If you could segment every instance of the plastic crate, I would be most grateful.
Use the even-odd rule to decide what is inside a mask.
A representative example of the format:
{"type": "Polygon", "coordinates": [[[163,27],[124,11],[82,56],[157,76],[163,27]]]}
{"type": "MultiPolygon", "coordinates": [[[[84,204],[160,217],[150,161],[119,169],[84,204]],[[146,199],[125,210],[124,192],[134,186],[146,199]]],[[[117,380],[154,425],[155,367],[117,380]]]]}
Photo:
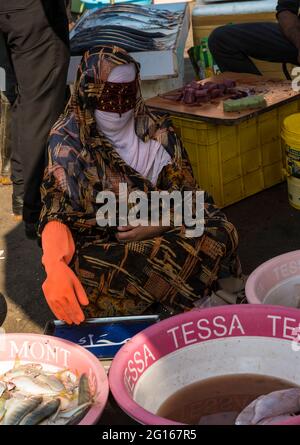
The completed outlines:
{"type": "Polygon", "coordinates": [[[282,123],[285,117],[300,110],[300,99],[232,126],[212,124],[207,122],[172,116],[173,124],[187,151],[190,159],[195,177],[200,187],[210,193],[219,207],[225,207],[281,182],[284,180],[284,165],[285,161],[280,134],[282,123]]]}

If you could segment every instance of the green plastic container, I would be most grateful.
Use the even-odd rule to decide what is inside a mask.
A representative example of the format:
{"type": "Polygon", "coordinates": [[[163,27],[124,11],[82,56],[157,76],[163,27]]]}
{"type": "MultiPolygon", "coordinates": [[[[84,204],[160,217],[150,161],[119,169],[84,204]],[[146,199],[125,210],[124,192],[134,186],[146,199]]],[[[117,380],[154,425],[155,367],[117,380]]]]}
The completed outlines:
{"type": "Polygon", "coordinates": [[[71,7],[71,11],[78,14],[82,13],[85,7],[85,5],[80,1],[82,0],[72,0],[71,7]]]}

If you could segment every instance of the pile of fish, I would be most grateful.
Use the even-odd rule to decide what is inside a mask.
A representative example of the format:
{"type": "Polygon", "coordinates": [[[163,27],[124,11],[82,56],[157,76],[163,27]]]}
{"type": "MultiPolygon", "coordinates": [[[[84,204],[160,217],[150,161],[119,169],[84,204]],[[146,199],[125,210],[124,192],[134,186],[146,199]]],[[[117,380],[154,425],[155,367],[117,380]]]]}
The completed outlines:
{"type": "Polygon", "coordinates": [[[275,391],[269,394],[261,396],[252,402],[240,413],[235,422],[236,425],[269,425],[288,420],[294,415],[299,414],[300,410],[300,388],[291,388],[291,389],[275,391]]]}
{"type": "Polygon", "coordinates": [[[161,50],[173,47],[175,43],[177,32],[183,20],[183,13],[144,7],[133,5],[124,4],[109,6],[105,8],[99,8],[82,16],[71,35],[70,45],[72,55],[80,54],[93,47],[99,45],[115,45],[124,49],[129,52],[135,52],[161,50]]]}
{"type": "Polygon", "coordinates": [[[35,425],[39,424],[50,425],[59,425],[76,424],[82,419],[93,403],[93,399],[90,390],[87,376],[83,373],[79,378],[73,373],[68,370],[63,370],[56,373],[44,371],[41,365],[33,363],[21,364],[17,360],[13,368],[0,376],[0,425],[35,425]]]}
{"type": "Polygon", "coordinates": [[[189,105],[199,105],[204,104],[210,102],[215,99],[224,98],[224,97],[232,99],[240,99],[249,95],[247,94],[253,94],[246,91],[238,89],[234,80],[226,79],[221,82],[217,83],[209,81],[202,83],[198,81],[193,81],[182,88],[177,90],[171,94],[167,94],[161,95],[161,97],[183,103],[189,105]]]}

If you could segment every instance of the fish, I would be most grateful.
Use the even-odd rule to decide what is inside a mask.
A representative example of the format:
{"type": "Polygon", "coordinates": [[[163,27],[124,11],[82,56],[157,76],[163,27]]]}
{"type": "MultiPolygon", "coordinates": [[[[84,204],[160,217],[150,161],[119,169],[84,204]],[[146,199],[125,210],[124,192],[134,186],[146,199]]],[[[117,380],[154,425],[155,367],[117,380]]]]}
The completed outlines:
{"type": "Polygon", "coordinates": [[[91,401],[89,401],[74,408],[74,409],[64,412],[62,412],[58,418],[56,420],[56,424],[71,425],[77,423],[79,423],[81,419],[82,419],[90,407],[91,405],[91,401]]]}
{"type": "Polygon", "coordinates": [[[1,382],[0,380],[0,399],[4,393],[7,389],[7,386],[5,382],[1,382]]]}
{"type": "Polygon", "coordinates": [[[170,49],[176,46],[176,42],[177,30],[182,22],[184,14],[181,12],[175,13],[165,10],[159,10],[152,8],[145,8],[134,5],[113,5],[105,8],[101,8],[91,13],[89,12],[81,18],[78,24],[74,29],[70,42],[71,50],[71,55],[81,55],[86,51],[96,46],[111,45],[119,46],[129,52],[133,52],[152,51],[170,49]]]}
{"type": "Polygon", "coordinates": [[[124,4],[122,5],[114,5],[108,6],[104,8],[98,9],[91,14],[97,16],[105,15],[109,13],[123,13],[143,16],[150,17],[158,17],[167,20],[171,20],[173,21],[177,19],[181,16],[183,16],[183,12],[172,12],[168,10],[160,10],[153,8],[149,8],[143,7],[136,5],[129,5],[124,4]]]}
{"type": "Polygon", "coordinates": [[[56,413],[60,406],[60,400],[58,399],[52,399],[52,400],[40,405],[30,413],[28,414],[21,420],[20,425],[36,425],[53,415],[55,413],[56,413]]]}
{"type": "Polygon", "coordinates": [[[74,55],[80,55],[86,51],[96,46],[104,46],[108,45],[117,46],[124,49],[128,52],[137,52],[150,51],[150,48],[144,45],[141,45],[137,43],[132,44],[131,42],[128,43],[124,38],[108,37],[99,37],[84,41],[80,39],[76,41],[74,39],[70,42],[71,54],[74,55]]]}
{"type": "Polygon", "coordinates": [[[143,27],[140,29],[134,27],[130,27],[130,28],[126,26],[122,23],[122,25],[118,25],[114,23],[115,24],[103,25],[101,23],[101,27],[103,30],[107,29],[114,30],[119,30],[135,35],[147,38],[151,37],[152,38],[162,38],[170,34],[166,34],[162,32],[153,32],[150,28],[150,31],[148,27],[148,30],[143,27]]]}
{"type": "Polygon", "coordinates": [[[117,45],[129,51],[150,51],[161,50],[173,47],[174,45],[174,41],[173,37],[166,37],[163,39],[155,39],[136,34],[130,33],[121,29],[109,29],[111,28],[104,29],[100,27],[97,27],[90,31],[82,31],[72,38],[70,44],[72,53],[81,53],[88,49],[98,45],[106,45],[108,44],[117,45]]]}
{"type": "Polygon", "coordinates": [[[276,416],[268,418],[266,418],[260,421],[257,425],[268,425],[277,424],[280,422],[282,422],[291,418],[293,416],[289,415],[279,415],[281,416],[276,416]]]}
{"type": "MultiPolygon", "coordinates": [[[[134,5],[114,5],[99,9],[92,12],[88,11],[83,15],[74,29],[71,35],[71,40],[81,33],[83,39],[86,35],[81,32],[108,27],[118,27],[118,32],[122,29],[127,32],[135,30],[143,34],[144,37],[161,38],[173,34],[174,45],[176,39],[177,31],[183,22],[184,13],[180,11],[175,13],[165,10],[159,10],[152,8],[145,8],[134,5]]],[[[96,46],[90,41],[90,46],[96,46]]]]}
{"type": "MultiPolygon", "coordinates": [[[[89,38],[93,42],[99,38],[103,39],[107,37],[112,38],[118,39],[122,38],[134,45],[139,45],[145,48],[153,49],[153,51],[156,47],[154,40],[149,38],[147,40],[143,37],[128,34],[121,31],[109,30],[104,31],[100,29],[101,30],[94,30],[92,34],[86,35],[88,41],[89,38]]],[[[76,39],[80,38],[82,41],[81,43],[85,45],[86,41],[84,41],[85,37],[80,34],[76,39]]],[[[72,41],[73,42],[74,38],[72,41]]]]}
{"type": "Polygon", "coordinates": [[[19,359],[10,370],[0,376],[0,425],[26,425],[47,424],[51,425],[60,424],[73,424],[79,422],[94,402],[92,394],[89,385],[89,381],[86,374],[79,375],[72,372],[68,369],[64,369],[54,372],[45,371],[42,366],[34,364],[25,364],[21,365],[19,359]]]}
{"type": "Polygon", "coordinates": [[[98,19],[91,17],[86,20],[86,23],[82,24],[82,27],[86,27],[95,26],[95,24],[104,24],[108,22],[118,24],[122,26],[125,21],[131,23],[135,27],[141,26],[141,24],[149,26],[149,28],[162,28],[169,29],[179,25],[176,23],[171,23],[167,21],[146,18],[142,16],[134,16],[126,14],[127,15],[117,14],[106,14],[106,15],[98,19]]]}
{"type": "Polygon", "coordinates": [[[90,401],[91,400],[91,396],[88,378],[86,374],[82,374],[79,381],[79,390],[78,401],[78,405],[82,405],[90,401]]]}
{"type": "Polygon", "coordinates": [[[20,376],[13,378],[12,382],[13,382],[18,390],[24,392],[25,394],[38,395],[54,395],[58,392],[56,391],[55,391],[46,384],[40,381],[36,378],[33,378],[29,376],[20,376]]]}
{"type": "Polygon", "coordinates": [[[238,416],[235,422],[236,425],[255,425],[264,419],[285,415],[297,413],[300,409],[300,388],[292,388],[290,389],[275,391],[269,394],[260,396],[249,404],[238,416]]]}
{"type": "Polygon", "coordinates": [[[61,392],[65,391],[66,389],[62,382],[56,377],[54,375],[40,374],[35,378],[35,382],[37,382],[46,385],[54,392],[60,393],[61,392]]]}
{"type": "MultiPolygon", "coordinates": [[[[9,396],[8,397],[6,386],[5,389],[0,396],[0,423],[4,417],[4,416],[6,412],[6,402],[9,396]]],[[[2,383],[1,381],[0,383],[2,383]]]]}
{"type": "Polygon", "coordinates": [[[75,35],[80,32],[84,30],[89,30],[95,28],[95,27],[116,26],[124,28],[128,28],[132,30],[141,31],[146,34],[154,34],[155,37],[163,37],[173,31],[173,34],[177,29],[174,27],[166,27],[161,24],[153,24],[146,23],[142,21],[137,21],[126,17],[122,18],[116,17],[108,17],[103,20],[91,20],[87,22],[83,22],[81,26],[76,27],[74,30],[75,35]]]}
{"type": "Polygon", "coordinates": [[[24,417],[36,408],[43,401],[42,397],[30,397],[21,401],[14,398],[9,399],[5,404],[6,412],[3,421],[2,420],[3,425],[18,425],[24,417]]]}
{"type": "Polygon", "coordinates": [[[60,372],[56,373],[56,377],[62,382],[65,388],[68,393],[73,393],[78,386],[77,378],[76,377],[71,371],[67,369],[63,369],[65,370],[59,371],[60,372]]]}
{"type": "Polygon", "coordinates": [[[0,424],[2,420],[3,419],[6,412],[5,406],[6,402],[4,399],[0,398],[0,424]]]}
{"type": "Polygon", "coordinates": [[[40,364],[33,363],[29,363],[26,365],[20,365],[19,366],[18,361],[15,361],[14,367],[10,370],[6,372],[3,376],[4,381],[9,381],[13,378],[15,377],[28,375],[33,376],[37,376],[40,372],[42,368],[40,364]]]}

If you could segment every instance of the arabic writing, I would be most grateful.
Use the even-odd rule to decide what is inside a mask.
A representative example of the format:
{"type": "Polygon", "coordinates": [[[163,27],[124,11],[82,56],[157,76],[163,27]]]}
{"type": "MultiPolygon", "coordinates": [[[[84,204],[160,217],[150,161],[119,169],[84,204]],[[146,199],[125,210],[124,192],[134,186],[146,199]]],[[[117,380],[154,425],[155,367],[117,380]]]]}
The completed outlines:
{"type": "Polygon", "coordinates": [[[102,338],[107,336],[109,334],[105,333],[107,334],[103,334],[98,337],[97,337],[93,334],[89,334],[86,336],[81,338],[78,342],[78,344],[86,348],[96,348],[101,347],[116,346],[125,344],[126,342],[130,340],[130,338],[127,338],[121,341],[117,341],[117,342],[102,338]]]}

